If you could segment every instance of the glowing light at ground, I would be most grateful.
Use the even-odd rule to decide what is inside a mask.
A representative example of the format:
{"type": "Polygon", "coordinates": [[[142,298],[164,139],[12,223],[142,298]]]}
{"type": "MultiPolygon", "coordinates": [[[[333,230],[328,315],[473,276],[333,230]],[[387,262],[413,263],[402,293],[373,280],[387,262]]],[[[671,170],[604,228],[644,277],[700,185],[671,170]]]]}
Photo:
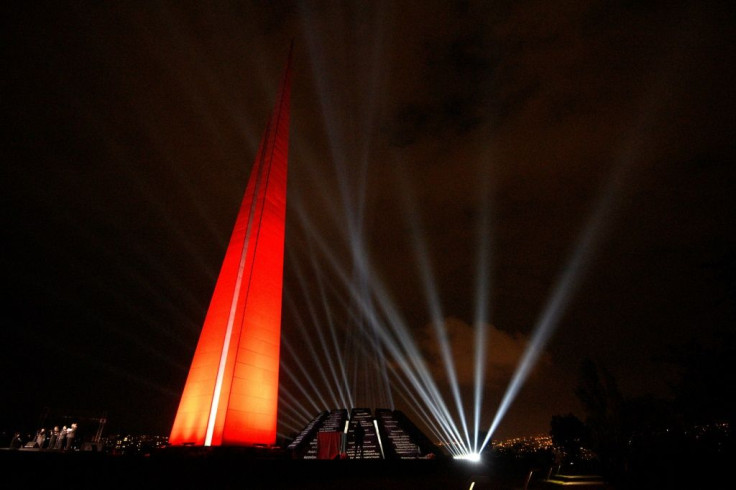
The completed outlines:
{"type": "Polygon", "coordinates": [[[453,456],[453,459],[458,460],[462,460],[477,463],[481,461],[481,457],[480,453],[474,453],[469,453],[461,454],[453,456]]]}

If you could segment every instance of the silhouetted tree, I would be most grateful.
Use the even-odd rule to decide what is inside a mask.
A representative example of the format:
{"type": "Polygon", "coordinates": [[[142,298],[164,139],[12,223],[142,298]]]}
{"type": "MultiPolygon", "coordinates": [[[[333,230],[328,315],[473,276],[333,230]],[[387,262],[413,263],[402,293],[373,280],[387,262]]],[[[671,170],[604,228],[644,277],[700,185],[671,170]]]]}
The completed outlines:
{"type": "Polygon", "coordinates": [[[568,462],[577,461],[580,456],[582,446],[588,443],[588,432],[586,427],[580,419],[571,413],[564,415],[557,415],[552,417],[550,424],[550,436],[555,447],[563,449],[565,458],[563,462],[568,462]]]}
{"type": "Polygon", "coordinates": [[[585,424],[589,431],[591,448],[597,455],[600,461],[602,469],[609,477],[615,477],[623,471],[625,460],[625,446],[626,440],[623,428],[623,399],[618,389],[614,377],[604,368],[599,366],[590,359],[586,359],[581,365],[579,383],[575,392],[582,404],[585,412],[585,424]]]}
{"type": "MultiPolygon", "coordinates": [[[[706,479],[719,484],[728,480],[730,463],[736,455],[734,421],[736,405],[731,394],[736,383],[736,352],[733,333],[728,333],[708,347],[693,341],[669,359],[679,371],[679,379],[672,387],[673,398],[665,399],[650,395],[625,399],[618,389],[614,378],[605,368],[588,359],[581,365],[576,393],[584,409],[585,446],[597,455],[603,474],[625,486],[630,484],[642,488],[685,487],[704,488],[706,479]]],[[[571,448],[576,428],[575,415],[553,417],[551,434],[556,445],[571,448]]]]}
{"type": "Polygon", "coordinates": [[[687,425],[703,425],[726,422],[732,427],[736,421],[736,401],[733,395],[733,390],[736,385],[736,351],[733,332],[722,335],[716,345],[709,347],[694,341],[689,343],[686,349],[682,349],[673,356],[673,360],[679,372],[679,378],[672,388],[676,408],[682,415],[687,425]]]}

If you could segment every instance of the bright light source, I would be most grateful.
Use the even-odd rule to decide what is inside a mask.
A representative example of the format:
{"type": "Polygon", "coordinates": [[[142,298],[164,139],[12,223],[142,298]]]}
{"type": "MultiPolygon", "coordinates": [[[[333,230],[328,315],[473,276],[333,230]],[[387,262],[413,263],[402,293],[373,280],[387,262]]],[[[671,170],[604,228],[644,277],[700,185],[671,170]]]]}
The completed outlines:
{"type": "Polygon", "coordinates": [[[465,460],[473,462],[480,462],[481,458],[480,453],[465,453],[463,454],[456,455],[452,458],[458,460],[465,460]]]}

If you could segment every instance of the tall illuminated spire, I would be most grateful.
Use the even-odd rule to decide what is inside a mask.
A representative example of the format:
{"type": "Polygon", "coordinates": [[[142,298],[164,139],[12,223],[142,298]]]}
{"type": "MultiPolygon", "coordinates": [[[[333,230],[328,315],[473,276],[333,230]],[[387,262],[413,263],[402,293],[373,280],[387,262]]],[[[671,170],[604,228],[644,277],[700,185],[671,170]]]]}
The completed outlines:
{"type": "Polygon", "coordinates": [[[171,444],[216,445],[274,444],[276,438],[280,339],[285,225],[291,65],[291,51],[275,105],[262,139],[204,323],[169,439],[171,444]]]}

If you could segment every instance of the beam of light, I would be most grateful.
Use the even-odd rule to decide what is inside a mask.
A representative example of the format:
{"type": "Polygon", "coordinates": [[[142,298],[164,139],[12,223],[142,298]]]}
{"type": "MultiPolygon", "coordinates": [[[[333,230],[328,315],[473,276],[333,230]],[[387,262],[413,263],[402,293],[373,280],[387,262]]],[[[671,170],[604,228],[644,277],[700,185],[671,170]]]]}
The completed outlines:
{"type": "MultiPolygon", "coordinates": [[[[295,363],[299,373],[304,377],[313,391],[312,398],[318,398],[324,409],[332,405],[328,403],[320,388],[318,388],[313,378],[309,373],[298,354],[290,342],[286,342],[284,346],[288,352],[289,356],[289,360],[295,363]]],[[[311,348],[308,353],[310,359],[318,359],[315,353],[311,348]]],[[[284,369],[290,369],[289,365],[284,365],[284,369]]],[[[337,403],[333,395],[332,404],[337,403]]],[[[317,363],[319,368],[320,363],[317,363]]]]}
{"type": "MultiPolygon", "coordinates": [[[[364,317],[369,327],[373,329],[382,344],[410,381],[412,388],[416,390],[437,419],[453,435],[450,439],[459,442],[462,438],[440,393],[425,364],[412,336],[385,289],[375,274],[369,274],[371,287],[369,296],[360,290],[356,290],[355,283],[340,264],[333,250],[319,233],[304,210],[297,206],[295,210],[300,218],[299,222],[309,238],[310,242],[314,244],[340,283],[344,286],[357,308],[360,316],[364,317]]],[[[353,370],[353,375],[358,373],[353,370]]],[[[465,452],[470,452],[466,447],[465,452]]],[[[465,447],[465,443],[460,444],[465,447]]]]}
{"type": "MultiPolygon", "coordinates": [[[[278,437],[283,440],[289,440],[291,436],[279,431],[278,430],[277,435],[278,437]]],[[[288,426],[288,424],[285,428],[290,430],[292,434],[293,433],[299,433],[301,430],[301,428],[297,428],[293,426],[288,426]]]]}
{"type": "MultiPolygon", "coordinates": [[[[454,434],[453,440],[461,439],[435,384],[422,360],[421,356],[403,321],[383,290],[377,286],[374,291],[381,309],[389,319],[386,326],[378,316],[378,311],[374,308],[361,303],[361,297],[355,296],[356,304],[364,308],[363,315],[376,331],[381,341],[403,372],[410,381],[412,388],[418,392],[425,403],[432,411],[436,419],[446,426],[447,430],[454,434]],[[391,329],[386,327],[391,324],[391,329]]],[[[335,271],[345,284],[349,282],[344,273],[338,267],[335,271]]],[[[330,250],[325,250],[327,257],[331,256],[330,250]]],[[[355,293],[350,289],[351,294],[355,293]]]]}
{"type": "MultiPolygon", "coordinates": [[[[426,366],[411,334],[380,281],[374,274],[366,275],[371,278],[369,294],[356,288],[354,281],[340,264],[333,250],[319,234],[304,211],[297,206],[296,210],[300,217],[299,221],[305,231],[339,281],[344,286],[357,308],[356,324],[362,330],[360,318],[364,319],[368,330],[373,332],[392,359],[410,382],[411,389],[415,390],[432,413],[432,417],[439,422],[446,434],[443,439],[454,441],[453,453],[466,453],[471,451],[463,441],[452,417],[435,383],[426,366]]],[[[352,367],[353,385],[357,384],[356,376],[358,366],[355,362],[352,367]]],[[[354,349],[358,349],[357,339],[345,339],[354,349]]]]}
{"type": "MultiPolygon", "coordinates": [[[[304,386],[288,365],[282,363],[281,367],[283,371],[294,383],[297,389],[304,395],[306,400],[310,403],[315,412],[319,412],[323,411],[327,404],[322,397],[319,391],[317,391],[312,382],[311,377],[307,376],[307,380],[311,387],[313,387],[313,392],[308,392],[304,386]],[[314,400],[315,395],[323,403],[322,408],[316,404],[314,400]]],[[[296,354],[292,349],[288,349],[290,355],[294,355],[294,358],[299,366],[303,369],[303,366],[296,356],[296,354]]],[[[284,342],[282,345],[287,346],[288,344],[284,342]]]]}
{"type": "Polygon", "coordinates": [[[382,442],[382,438],[379,431],[378,424],[376,419],[373,420],[373,426],[374,424],[375,431],[379,445],[382,459],[385,459],[384,450],[382,442]]]}
{"type": "Polygon", "coordinates": [[[377,288],[375,292],[388,319],[388,323],[399,342],[394,342],[387,329],[370,314],[370,318],[374,319],[374,325],[381,337],[382,342],[392,355],[392,357],[410,381],[412,386],[430,408],[441,423],[445,424],[457,440],[461,439],[460,435],[438,389],[425,364],[412,336],[388,299],[382,289],[377,288]]]}
{"type": "MultiPolygon", "coordinates": [[[[302,210],[296,209],[300,217],[300,223],[327,263],[327,264],[347,291],[356,308],[358,313],[353,313],[352,317],[361,332],[366,332],[361,326],[366,314],[373,314],[374,309],[370,304],[370,300],[363,290],[356,288],[355,283],[341,265],[336,255],[333,250],[316,231],[309,218],[302,210]]],[[[353,378],[357,372],[358,366],[354,364],[351,367],[353,371],[351,374],[353,378]]],[[[348,345],[355,345],[354,339],[347,338],[348,345]]],[[[356,387],[357,383],[354,378],[352,385],[356,387]]],[[[388,387],[385,387],[386,391],[388,391],[388,387]]],[[[390,395],[386,397],[390,400],[390,395]]]]}
{"type": "MultiPolygon", "coordinates": [[[[358,310],[358,318],[364,318],[369,328],[373,330],[392,360],[408,380],[412,390],[416,391],[431,413],[433,418],[439,422],[443,429],[435,433],[443,439],[454,441],[451,451],[455,453],[467,453],[471,450],[462,442],[462,438],[422,357],[408,328],[376,276],[372,274],[370,302],[361,291],[356,291],[353,281],[341,266],[333,250],[316,231],[308,217],[297,207],[297,212],[302,213],[300,223],[340,283],[344,285],[358,310]]],[[[357,349],[358,345],[354,339],[349,343],[357,349]]]]}
{"type": "MultiPolygon", "coordinates": [[[[417,399],[414,389],[408,386],[396,369],[389,366],[389,371],[394,377],[394,381],[398,386],[398,395],[405,400],[414,413],[433,433],[437,439],[447,441],[454,441],[454,437],[438,417],[428,414],[424,407],[431,408],[431,406],[417,399]]],[[[452,453],[459,453],[455,445],[448,448],[452,453]]]]}
{"type": "MultiPolygon", "coordinates": [[[[382,387],[386,389],[380,389],[379,393],[387,396],[386,405],[383,405],[393,410],[394,408],[394,402],[390,385],[388,374],[388,365],[386,357],[383,348],[378,351],[379,373],[382,377],[381,379],[382,383],[382,387]]],[[[380,402],[383,403],[383,400],[380,402]]]]}
{"type": "Polygon", "coordinates": [[[596,248],[602,234],[602,229],[611,210],[613,200],[619,189],[620,180],[615,174],[607,183],[577,241],[574,249],[564,269],[556,282],[552,293],[535,325],[528,347],[523,354],[495,415],[479,452],[483,451],[540,357],[549,339],[553,334],[566,307],[570,301],[596,248]]]}
{"type": "MultiPolygon", "coordinates": [[[[328,367],[334,380],[340,374],[345,384],[352,376],[354,386],[369,387],[383,385],[395,384],[404,385],[399,395],[412,399],[415,406],[426,407],[427,419],[435,421],[435,434],[442,433],[450,441],[460,441],[460,433],[403,319],[397,312],[387,291],[373,273],[367,251],[364,228],[368,137],[360,140],[364,145],[355,159],[344,142],[350,140],[340,135],[345,129],[336,125],[336,106],[331,104],[330,85],[324,74],[325,63],[314,62],[315,77],[340,193],[341,206],[332,206],[330,216],[343,227],[345,241],[353,262],[352,269],[341,266],[333,249],[320,239],[317,246],[348,293],[357,310],[351,317],[362,337],[344,338],[346,348],[335,349],[335,353],[352,351],[351,359],[328,367]],[[367,341],[379,363],[388,365],[377,369],[383,381],[375,381],[361,363],[367,359],[362,341],[367,341]],[[356,183],[351,183],[345,171],[347,161],[355,162],[356,173],[351,176],[356,183]]],[[[530,342],[519,363],[484,439],[479,446],[479,439],[484,385],[491,298],[490,269],[492,258],[491,218],[488,203],[483,201],[478,236],[475,309],[473,321],[475,337],[473,383],[474,384],[472,442],[457,383],[457,378],[445,331],[441,330],[442,311],[425,245],[418,233],[414,234],[414,248],[435,334],[439,342],[444,366],[465,438],[462,449],[454,448],[458,454],[472,459],[484,449],[536,364],[582,278],[584,270],[600,237],[605,215],[609,212],[612,191],[604,193],[578,239],[565,267],[558,277],[543,309],[535,323],[530,342]]],[[[313,58],[322,52],[317,34],[306,29],[313,58]]],[[[329,315],[324,292],[319,292],[325,314],[329,315]]],[[[319,236],[308,223],[305,228],[313,239],[319,236]]],[[[337,346],[337,338],[331,329],[331,348],[337,346]]],[[[323,350],[328,353],[328,342],[321,339],[323,350]]],[[[317,274],[319,287],[323,287],[321,274],[317,274]]],[[[316,254],[310,254],[310,258],[316,265],[316,254]]],[[[332,328],[332,320],[328,319],[327,325],[332,328]]]]}
{"type": "MultiPolygon", "coordinates": [[[[366,305],[370,303],[371,290],[369,286],[368,275],[369,266],[363,256],[368,255],[357,250],[363,250],[363,246],[358,244],[359,240],[347,233],[342,237],[355,262],[352,277],[345,271],[345,267],[341,265],[336,254],[334,241],[328,245],[320,235],[303,208],[296,206],[295,210],[299,217],[299,223],[309,238],[307,241],[310,245],[314,244],[321,255],[326,260],[330,270],[334,271],[339,277],[339,281],[349,293],[348,297],[352,302],[366,305]]],[[[377,367],[377,373],[376,384],[380,393],[391,403],[390,389],[382,381],[388,377],[380,370],[384,367],[379,354],[376,354],[376,360],[371,362],[370,366],[377,367]]],[[[343,377],[346,385],[360,386],[354,378],[352,384],[348,380],[355,377],[358,371],[365,374],[365,370],[356,365],[363,358],[352,356],[348,356],[354,361],[350,367],[343,363],[340,369],[348,375],[343,377]]],[[[364,329],[360,326],[365,320],[361,318],[362,312],[372,308],[365,306],[358,306],[354,308],[359,314],[353,313],[355,324],[364,335],[372,335],[369,330],[364,329]]],[[[315,254],[310,251],[311,260],[316,261],[315,254]]],[[[344,225],[337,228],[344,231],[348,228],[344,225]]],[[[350,338],[346,338],[348,347],[351,344],[350,338]]],[[[350,398],[352,403],[353,396],[351,393],[350,398]]],[[[333,344],[337,342],[333,339],[333,344]]]]}
{"type": "Polygon", "coordinates": [[[391,393],[390,384],[388,380],[387,365],[385,350],[374,326],[366,325],[365,319],[361,313],[357,313],[356,323],[361,331],[363,339],[366,343],[356,344],[360,352],[360,358],[365,364],[362,369],[364,376],[365,391],[369,397],[375,393],[378,399],[372,400],[372,406],[393,407],[393,400],[391,393]],[[376,376],[368,375],[375,372],[376,376]]]}
{"type": "Polygon", "coordinates": [[[474,322],[475,334],[474,371],[474,389],[473,412],[474,419],[472,448],[474,452],[478,453],[478,437],[480,428],[485,375],[487,340],[487,329],[490,322],[490,314],[489,310],[491,291],[490,279],[491,245],[492,240],[491,227],[490,199],[491,195],[488,182],[484,180],[481,190],[480,205],[480,217],[478,225],[477,265],[476,269],[475,288],[476,292],[474,322]]]}
{"type": "Polygon", "coordinates": [[[443,426],[445,431],[451,435],[448,439],[457,441],[461,440],[461,436],[433,379],[411,335],[408,331],[403,321],[385,296],[383,290],[377,289],[376,293],[388,319],[385,327],[373,314],[369,313],[369,317],[372,321],[381,340],[396,365],[405,377],[409,380],[411,388],[417,393],[439,423],[443,426]]]}
{"type": "Polygon", "coordinates": [[[279,422],[280,426],[284,427],[294,432],[298,432],[305,427],[308,422],[308,419],[299,418],[295,418],[287,414],[280,411],[279,416],[279,422]]]}
{"type": "Polygon", "coordinates": [[[369,343],[374,346],[373,356],[363,356],[359,358],[365,365],[360,369],[363,376],[364,393],[366,398],[371,398],[374,393],[390,392],[388,386],[380,386],[385,378],[385,374],[380,371],[385,368],[385,364],[381,362],[382,351],[379,344],[375,340],[375,331],[370,323],[366,324],[364,318],[366,311],[372,311],[372,300],[370,274],[370,265],[365,248],[365,243],[363,238],[362,217],[348,217],[348,236],[353,266],[352,276],[348,287],[351,292],[351,297],[356,309],[352,315],[355,319],[356,325],[369,343]]]}
{"type": "Polygon", "coordinates": [[[386,371],[387,365],[383,347],[374,329],[366,325],[367,321],[363,313],[354,311],[348,319],[349,323],[355,326],[354,330],[358,335],[351,337],[348,347],[351,351],[354,384],[357,384],[357,378],[359,371],[363,376],[363,380],[366,396],[370,397],[374,393],[378,394],[376,400],[371,400],[372,406],[385,406],[386,401],[393,408],[393,400],[390,394],[390,388],[386,371]],[[366,371],[378,371],[378,377],[372,376],[366,371]]]}
{"type": "Polygon", "coordinates": [[[654,124],[665,101],[666,87],[671,75],[668,66],[647,92],[641,111],[626,136],[622,149],[613,166],[592,212],[581,233],[565,268],[556,282],[553,292],[536,323],[529,345],[522,357],[493,420],[479,452],[485,448],[543,351],[548,340],[556,328],[559,320],[582,278],[585,269],[595,251],[602,236],[606,221],[612,212],[618,197],[640,152],[643,141],[643,136],[654,124]]]}
{"type": "MultiPolygon", "coordinates": [[[[438,439],[454,442],[451,451],[455,453],[459,442],[459,435],[453,426],[451,420],[446,417],[427,393],[422,388],[415,385],[417,381],[409,376],[409,385],[392,369],[395,378],[395,382],[401,387],[398,392],[401,397],[410,402],[410,405],[416,414],[420,416],[425,423],[433,432],[438,439]],[[423,407],[430,411],[429,415],[423,407]]],[[[405,367],[402,375],[406,376],[405,367]]]]}
{"type": "MultiPolygon", "coordinates": [[[[368,402],[370,406],[379,406],[378,403],[383,403],[383,392],[390,392],[388,385],[383,383],[384,377],[382,371],[385,367],[383,349],[374,329],[366,318],[361,308],[357,308],[355,298],[348,312],[348,324],[352,325],[355,334],[351,345],[352,351],[354,383],[363,387],[363,396],[368,402]],[[357,384],[358,372],[362,377],[361,383],[357,384]],[[378,393],[379,402],[374,397],[374,393],[378,393]]],[[[370,308],[371,299],[361,287],[355,295],[366,307],[370,308]]]]}
{"type": "MultiPolygon", "coordinates": [[[[332,158],[338,179],[341,201],[348,215],[354,219],[347,221],[352,234],[363,226],[364,197],[368,164],[368,151],[378,108],[374,101],[379,99],[381,74],[385,64],[382,54],[387,8],[379,8],[364,11],[359,21],[369,29],[353,29],[351,20],[341,6],[337,4],[333,10],[333,17],[345,20],[330,23],[329,29],[343,29],[338,35],[345,39],[355,36],[371,36],[352,46],[368,46],[369,53],[357,53],[344,50],[331,50],[333,56],[327,59],[325,46],[332,41],[323,37],[323,30],[305,24],[303,28],[314,80],[332,158]],[[351,100],[337,100],[338,94],[345,92],[333,89],[333,84],[347,83],[360,84],[362,94],[367,94],[362,105],[351,100]],[[350,68],[336,72],[328,67],[334,63],[334,56],[342,57],[350,68]],[[351,156],[353,166],[343,165],[348,159],[349,150],[357,147],[358,157],[351,156]],[[353,177],[357,176],[357,190],[349,186],[351,180],[346,172],[349,167],[353,177]],[[356,73],[367,73],[368,77],[350,80],[356,73]],[[347,117],[337,112],[341,108],[351,114],[347,117]],[[348,144],[357,137],[357,145],[348,144]],[[329,78],[329,74],[334,74],[333,79],[329,78]]],[[[300,3],[302,19],[310,19],[306,5],[300,3]]]]}
{"type": "MultiPolygon", "coordinates": [[[[327,63],[323,46],[327,41],[321,34],[321,30],[305,26],[304,30],[320,106],[338,186],[340,200],[345,218],[343,228],[347,230],[347,243],[353,263],[353,279],[348,286],[355,296],[362,295],[360,302],[370,303],[370,288],[368,255],[365,248],[365,196],[367,185],[370,143],[374,128],[378,105],[372,102],[380,92],[381,71],[384,65],[382,57],[383,33],[386,24],[385,9],[372,9],[360,18],[361,23],[372,26],[369,30],[359,29],[345,29],[351,22],[339,22],[331,24],[330,29],[343,30],[340,34],[345,37],[370,35],[370,42],[358,44],[368,46],[370,51],[367,55],[338,51],[339,55],[345,56],[350,69],[338,72],[332,80],[328,75],[335,72],[326,69],[327,63]],[[354,82],[359,82],[368,97],[356,100],[336,100],[332,84],[347,81],[357,72],[370,74],[354,82]],[[346,119],[338,114],[338,109],[347,110],[351,113],[349,118],[350,124],[341,124],[346,119]],[[353,165],[346,165],[349,160],[353,165]]],[[[386,384],[387,376],[381,352],[377,351],[377,363],[371,365],[375,369],[361,369],[367,394],[380,392],[392,405],[391,392],[386,384]],[[375,384],[376,389],[369,388],[375,384]]],[[[338,6],[333,14],[338,18],[345,16],[346,12],[338,6]]]]}
{"type": "Polygon", "coordinates": [[[458,441],[462,439],[438,389],[433,380],[413,340],[392,304],[388,303],[381,290],[377,289],[376,293],[379,298],[384,298],[379,302],[387,311],[388,323],[392,329],[392,333],[396,334],[398,342],[393,339],[389,332],[375,317],[375,313],[368,312],[368,316],[374,323],[384,345],[391,354],[392,358],[403,374],[409,381],[411,386],[423,400],[435,417],[452,435],[451,439],[458,441]]]}
{"type": "MultiPolygon", "coordinates": [[[[294,311],[295,318],[299,326],[300,332],[305,333],[305,340],[311,355],[311,358],[319,359],[313,347],[310,348],[311,342],[308,335],[306,335],[306,326],[301,318],[298,311],[294,307],[293,303],[289,298],[286,302],[287,307],[289,307],[290,311],[294,311]]],[[[299,372],[308,377],[308,382],[315,391],[318,397],[322,397],[314,381],[305,369],[295,354],[291,345],[287,342],[285,347],[291,355],[287,356],[284,361],[287,362],[286,359],[293,359],[299,366],[299,372]]],[[[354,357],[358,357],[365,358],[372,355],[375,356],[375,349],[367,350],[365,345],[357,342],[355,344],[358,350],[359,356],[351,356],[354,357]]],[[[325,340],[322,336],[324,352],[330,357],[329,349],[325,340]]],[[[327,377],[320,363],[317,366],[323,378],[327,377]]],[[[308,292],[308,288],[304,288],[305,297],[310,302],[310,298],[308,292]]],[[[315,315],[313,313],[312,318],[315,323],[319,323],[315,315]]],[[[334,397],[334,391],[333,394],[333,400],[335,405],[339,405],[337,401],[334,397]]],[[[336,337],[333,336],[335,346],[337,343],[336,337]]],[[[326,296],[321,299],[326,302],[326,296]]],[[[308,304],[308,308],[312,308],[311,304],[308,304]]],[[[340,369],[344,374],[344,367],[340,369]]],[[[288,374],[294,371],[288,370],[288,374]]],[[[337,386],[341,383],[337,380],[337,386]]],[[[317,334],[322,334],[319,330],[317,334]]],[[[323,398],[320,399],[324,402],[323,398]]]]}
{"type": "Polygon", "coordinates": [[[303,428],[309,421],[309,417],[292,408],[285,398],[281,394],[279,397],[279,423],[280,425],[285,422],[299,426],[303,428]]]}
{"type": "Polygon", "coordinates": [[[339,388],[344,407],[353,407],[353,397],[346,373],[345,362],[342,355],[343,350],[339,347],[338,342],[337,335],[332,313],[328,303],[328,298],[321,270],[317,265],[318,264],[310,246],[310,261],[316,280],[319,295],[322,305],[322,309],[326,316],[326,324],[328,328],[333,351],[337,359],[340,370],[340,376],[334,375],[339,379],[338,387],[342,381],[342,387],[339,388]]]}
{"type": "MultiPolygon", "coordinates": [[[[353,266],[353,286],[360,296],[361,302],[369,306],[371,301],[370,260],[366,249],[365,232],[365,198],[368,178],[369,152],[373,122],[375,118],[377,105],[373,103],[373,98],[378,92],[378,75],[383,64],[380,59],[383,19],[379,20],[377,11],[373,10],[374,14],[372,21],[376,28],[371,31],[371,42],[365,45],[372,47],[372,54],[367,57],[352,57],[351,61],[359,63],[367,61],[369,77],[360,84],[368,89],[368,97],[362,98],[363,106],[359,108],[356,133],[361,135],[354,148],[358,154],[351,157],[354,163],[351,175],[347,174],[348,165],[342,165],[340,160],[334,160],[340,195],[346,211],[346,225],[353,266]]],[[[372,401],[374,406],[387,400],[392,405],[390,388],[386,382],[387,376],[383,350],[377,339],[375,329],[364,329],[363,333],[373,347],[373,359],[367,356],[361,357],[366,364],[363,368],[365,392],[368,398],[377,393],[379,400],[372,401]]],[[[363,320],[358,319],[358,326],[364,326],[363,320]]],[[[355,29],[350,33],[359,34],[355,29]]]]}
{"type": "MultiPolygon", "coordinates": [[[[368,278],[369,267],[364,244],[364,226],[365,192],[367,180],[369,137],[376,111],[376,105],[366,101],[360,111],[351,110],[353,114],[358,113],[358,117],[349,117],[352,122],[362,121],[362,127],[345,126],[337,123],[340,119],[336,109],[347,107],[351,109],[350,101],[335,101],[335,91],[330,89],[333,82],[327,76],[330,72],[324,59],[320,31],[305,26],[304,31],[314,70],[313,75],[318,94],[329,146],[338,186],[341,206],[334,206],[334,196],[327,195],[323,196],[327,206],[328,216],[332,217],[340,229],[346,230],[345,242],[350,252],[354,264],[352,280],[345,283],[353,296],[361,296],[360,302],[370,302],[370,282],[368,278]],[[352,136],[361,135],[358,145],[348,146],[342,143],[354,139],[345,133],[345,129],[353,129],[352,136]],[[335,211],[339,209],[344,212],[343,220],[338,220],[335,211]],[[354,169],[349,176],[346,172],[348,167],[354,169]],[[357,149],[357,156],[348,153],[357,149]],[[347,160],[354,163],[350,166],[346,165],[347,160]]],[[[372,54],[367,57],[347,53],[351,63],[369,62],[371,86],[377,94],[380,67],[380,46],[376,36],[384,24],[375,13],[375,29],[371,29],[372,42],[366,45],[372,46],[372,54]]],[[[375,382],[379,392],[385,395],[391,405],[391,393],[387,386],[381,388],[387,378],[382,357],[379,352],[376,362],[378,376],[376,380],[365,378],[364,386],[375,382]]],[[[338,18],[345,13],[338,8],[335,14],[338,18]]],[[[350,370],[356,375],[358,366],[353,364],[350,370]]],[[[350,76],[352,72],[341,72],[339,76],[350,76]]],[[[350,24],[337,23],[335,28],[350,24]]],[[[364,376],[368,375],[367,370],[362,370],[364,376]]],[[[305,10],[303,18],[309,18],[305,10]]],[[[360,84],[365,87],[365,78],[360,84]]]]}
{"type": "Polygon", "coordinates": [[[345,397],[341,390],[341,385],[332,359],[335,355],[331,351],[324,337],[322,328],[318,327],[322,322],[310,297],[310,289],[307,285],[307,281],[301,268],[299,265],[299,261],[293,258],[293,254],[290,250],[289,257],[299,283],[302,296],[307,299],[306,305],[312,325],[316,327],[311,330],[317,334],[317,338],[322,349],[323,356],[319,356],[312,343],[311,336],[307,331],[305,322],[301,318],[300,313],[289,296],[289,307],[294,313],[301,327],[297,330],[301,332],[305,342],[309,349],[313,359],[325,358],[332,378],[329,378],[322,367],[322,363],[316,363],[322,379],[329,380],[326,386],[330,394],[336,405],[338,405],[338,399],[345,405],[345,397]],[[337,396],[333,390],[333,385],[337,388],[339,396],[337,396]]]}
{"type": "Polygon", "coordinates": [[[460,437],[444,402],[427,368],[421,361],[421,356],[406,326],[377,278],[372,275],[372,293],[388,321],[384,324],[377,316],[375,305],[366,303],[364,296],[358,293],[351,286],[351,282],[339,264],[331,250],[320,236],[313,229],[307,216],[302,214],[302,224],[322,253],[338,277],[346,287],[365,317],[376,331],[385,347],[392,353],[392,358],[401,360],[405,357],[411,358],[411,364],[401,362],[402,368],[412,380],[412,385],[421,392],[423,398],[436,412],[436,416],[445,423],[450,424],[458,440],[460,437]],[[396,345],[401,345],[405,352],[400,351],[396,345]],[[416,375],[410,371],[417,371],[416,375]]]}
{"type": "Polygon", "coordinates": [[[440,351],[447,378],[459,417],[467,445],[471,445],[469,433],[458,382],[450,342],[448,338],[438,292],[436,286],[428,251],[425,245],[424,234],[419,218],[420,214],[416,208],[415,199],[412,193],[412,187],[408,179],[404,176],[403,172],[399,172],[400,188],[405,191],[401,193],[405,219],[408,223],[411,231],[412,243],[424,292],[431,318],[431,323],[440,351]]]}
{"type": "Polygon", "coordinates": [[[593,214],[577,244],[572,256],[556,284],[553,292],[536,324],[528,346],[524,353],[504,395],[481,447],[480,452],[484,449],[541,355],[547,342],[556,328],[560,318],[574,293],[575,288],[581,279],[584,268],[590,258],[597,239],[610,196],[607,196],[593,214]]]}
{"type": "Polygon", "coordinates": [[[307,409],[301,401],[300,401],[282,384],[280,387],[279,394],[281,398],[282,398],[289,403],[283,406],[294,413],[307,419],[315,415],[307,409]]]}
{"type": "MultiPolygon", "coordinates": [[[[321,388],[318,387],[314,379],[303,363],[299,353],[293,346],[291,342],[285,341],[284,347],[288,354],[288,362],[285,361],[280,364],[287,372],[294,373],[291,364],[295,364],[296,370],[302,377],[310,387],[312,391],[310,398],[316,399],[320,402],[323,409],[336,403],[334,393],[330,391],[331,398],[331,403],[326,400],[330,397],[326,397],[321,388]]],[[[308,359],[317,360],[316,353],[311,345],[307,343],[307,355],[308,359]]],[[[296,320],[302,330],[304,326],[300,320],[296,320]]],[[[317,368],[323,373],[320,363],[317,363],[317,368]]],[[[289,310],[293,310],[293,306],[289,305],[287,300],[287,305],[289,310]]],[[[292,374],[294,380],[297,374],[292,374]]],[[[300,348],[300,353],[304,350],[300,348]]],[[[303,345],[298,343],[300,347],[303,345]]]]}
{"type": "Polygon", "coordinates": [[[284,404],[284,407],[280,408],[279,417],[283,417],[287,418],[286,422],[293,423],[302,428],[309,422],[310,416],[306,416],[302,414],[296,410],[292,409],[290,405],[286,404],[286,400],[281,397],[279,399],[281,404],[284,404]]]}

